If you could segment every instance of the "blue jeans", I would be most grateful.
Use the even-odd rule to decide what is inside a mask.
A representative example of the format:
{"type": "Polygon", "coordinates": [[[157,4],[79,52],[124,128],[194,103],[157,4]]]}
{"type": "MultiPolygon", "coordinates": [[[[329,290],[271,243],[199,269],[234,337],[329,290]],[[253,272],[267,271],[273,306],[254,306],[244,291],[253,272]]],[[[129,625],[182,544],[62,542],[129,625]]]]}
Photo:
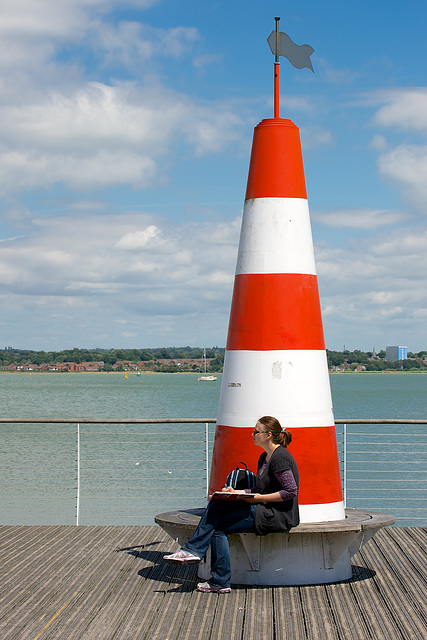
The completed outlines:
{"type": "Polygon", "coordinates": [[[208,505],[192,537],[184,544],[183,549],[203,558],[211,544],[211,574],[213,584],[230,587],[231,570],[227,534],[255,532],[254,525],[256,506],[245,503],[228,503],[218,500],[211,500],[208,505]]]}

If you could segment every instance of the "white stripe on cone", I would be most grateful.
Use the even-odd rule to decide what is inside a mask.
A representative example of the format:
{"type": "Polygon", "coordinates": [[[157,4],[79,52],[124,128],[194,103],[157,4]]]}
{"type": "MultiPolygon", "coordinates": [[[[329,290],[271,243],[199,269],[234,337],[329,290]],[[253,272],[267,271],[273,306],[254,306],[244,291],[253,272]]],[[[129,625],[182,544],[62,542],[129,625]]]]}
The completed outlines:
{"type": "Polygon", "coordinates": [[[300,523],[309,523],[339,520],[343,520],[345,517],[345,513],[342,501],[338,502],[321,504],[313,504],[299,505],[300,523]]]}
{"type": "Polygon", "coordinates": [[[298,350],[280,351],[249,351],[238,350],[226,352],[223,373],[217,424],[247,427],[255,424],[258,418],[264,415],[280,416],[282,426],[287,428],[309,426],[330,426],[334,421],[326,355],[325,351],[298,350]]]}
{"type": "Polygon", "coordinates": [[[245,201],[237,263],[236,274],[247,273],[287,273],[316,274],[308,204],[307,199],[295,198],[258,198],[245,201]]]}

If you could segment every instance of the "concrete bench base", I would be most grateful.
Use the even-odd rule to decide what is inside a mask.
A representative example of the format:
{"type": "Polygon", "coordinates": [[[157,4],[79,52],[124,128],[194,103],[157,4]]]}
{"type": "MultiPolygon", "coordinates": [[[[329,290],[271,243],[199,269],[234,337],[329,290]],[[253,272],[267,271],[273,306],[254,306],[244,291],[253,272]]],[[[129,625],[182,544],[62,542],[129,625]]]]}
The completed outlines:
{"type": "MultiPolygon", "coordinates": [[[[346,580],[352,576],[351,557],[381,528],[395,523],[395,517],[386,514],[347,508],[345,520],[302,524],[288,532],[274,533],[264,536],[257,536],[251,533],[229,535],[230,557],[232,572],[232,583],[246,585],[289,585],[322,584],[346,580]]],[[[182,546],[191,536],[195,529],[204,509],[193,510],[177,511],[160,514],[155,517],[155,522],[182,546]]],[[[209,551],[200,565],[198,575],[204,580],[210,578],[210,555],[209,551]]]]}

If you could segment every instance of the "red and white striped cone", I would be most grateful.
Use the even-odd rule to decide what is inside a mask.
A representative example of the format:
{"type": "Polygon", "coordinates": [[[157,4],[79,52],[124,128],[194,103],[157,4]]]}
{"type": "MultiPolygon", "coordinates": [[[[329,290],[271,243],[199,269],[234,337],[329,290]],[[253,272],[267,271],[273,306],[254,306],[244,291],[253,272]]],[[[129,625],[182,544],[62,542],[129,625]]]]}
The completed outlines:
{"type": "Polygon", "coordinates": [[[242,460],[255,470],[260,450],[253,443],[252,432],[255,424],[262,415],[273,415],[292,432],[293,440],[289,448],[297,463],[300,474],[300,488],[299,499],[301,523],[340,520],[345,518],[329,379],[302,157],[298,127],[291,121],[276,117],[262,121],[255,128],[236,270],[210,478],[210,493],[222,486],[228,473],[242,460]]]}

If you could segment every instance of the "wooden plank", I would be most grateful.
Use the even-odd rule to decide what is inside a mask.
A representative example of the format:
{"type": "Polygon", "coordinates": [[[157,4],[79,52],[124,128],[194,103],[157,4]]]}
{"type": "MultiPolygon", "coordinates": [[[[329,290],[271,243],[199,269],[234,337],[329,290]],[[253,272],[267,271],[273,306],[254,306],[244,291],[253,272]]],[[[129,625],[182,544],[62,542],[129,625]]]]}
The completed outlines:
{"type": "Polygon", "coordinates": [[[31,543],[40,527],[33,527],[22,525],[3,525],[0,544],[0,559],[6,551],[15,550],[17,544],[20,545],[25,544],[25,539],[31,543]]]}
{"type": "Polygon", "coordinates": [[[350,581],[349,582],[326,585],[325,587],[328,600],[338,633],[339,637],[348,640],[364,640],[371,637],[371,629],[368,621],[365,616],[365,613],[354,593],[350,585],[350,581]]]}
{"type": "MultiPolygon", "coordinates": [[[[43,557],[43,545],[55,545],[55,540],[54,527],[29,527],[28,531],[26,527],[23,527],[21,536],[8,540],[8,545],[3,547],[3,551],[7,553],[4,566],[5,572],[9,566],[13,566],[14,572],[19,572],[22,568],[27,567],[29,558],[36,552],[43,557]]],[[[8,578],[2,581],[1,588],[7,588],[14,583],[12,574],[9,574],[8,578]]],[[[58,544],[62,544],[62,534],[58,531],[57,538],[58,544]]]]}
{"type": "MultiPolygon", "coordinates": [[[[68,606],[67,615],[70,619],[74,606],[78,608],[77,619],[82,620],[82,602],[81,593],[89,586],[93,592],[102,595],[103,576],[115,576],[114,557],[107,560],[107,550],[114,552],[118,542],[123,538],[123,528],[100,528],[91,529],[81,528],[70,528],[62,546],[59,550],[59,555],[50,565],[50,571],[46,569],[38,576],[37,565],[42,556],[42,553],[31,563],[36,568],[22,576],[22,582],[17,576],[17,582],[26,586],[23,597],[25,604],[24,615],[19,615],[15,626],[20,631],[22,638],[35,636],[38,629],[44,626],[65,602],[73,601],[68,606]],[[105,555],[105,559],[100,561],[99,552],[105,555]]],[[[45,548],[44,565],[51,552],[44,543],[41,548],[45,548]]],[[[58,622],[52,625],[52,630],[57,626],[58,622]]],[[[20,599],[14,604],[20,605],[20,599]]],[[[14,628],[9,624],[10,632],[14,628]]]]}
{"type": "Polygon", "coordinates": [[[182,621],[191,599],[191,594],[179,592],[177,593],[169,592],[164,595],[159,609],[156,616],[152,618],[150,626],[146,627],[147,635],[151,640],[162,640],[165,638],[174,639],[179,638],[180,630],[182,626],[182,621]]]}
{"type": "Polygon", "coordinates": [[[15,625],[24,634],[24,628],[29,626],[32,619],[43,611],[44,603],[43,598],[53,601],[51,609],[47,608],[47,615],[56,613],[55,604],[51,594],[53,585],[59,581],[64,562],[59,560],[59,554],[62,554],[64,545],[63,532],[61,528],[56,529],[52,527],[40,527],[35,538],[39,546],[31,548],[31,554],[28,554],[28,547],[24,546],[19,547],[15,557],[16,561],[14,570],[3,581],[2,588],[7,590],[7,602],[3,609],[9,618],[9,627],[12,632],[15,625]]]}
{"type": "MultiPolygon", "coordinates": [[[[408,581],[402,570],[405,565],[397,566],[394,555],[385,555],[381,549],[384,539],[376,541],[374,537],[370,542],[369,550],[371,562],[375,563],[375,567],[381,567],[374,578],[376,586],[384,604],[384,608],[389,611],[390,618],[394,620],[397,629],[407,638],[418,638],[424,640],[427,630],[424,607],[420,609],[415,606],[416,600],[410,594],[408,587],[411,582],[410,576],[408,581]]],[[[424,593],[419,592],[419,597],[424,597],[424,593]]]]}
{"type": "Polygon", "coordinates": [[[355,558],[357,565],[353,565],[354,577],[350,583],[350,587],[353,592],[355,600],[358,602],[360,609],[363,613],[365,624],[368,627],[369,633],[366,638],[382,638],[391,640],[397,638],[402,639],[388,610],[384,608],[384,602],[377,590],[374,580],[375,572],[370,570],[359,553],[357,559],[355,558]]]}
{"type": "Polygon", "coordinates": [[[135,616],[132,615],[137,607],[137,626],[143,625],[143,628],[150,628],[159,610],[163,606],[165,594],[169,588],[177,583],[166,564],[161,561],[162,556],[166,547],[165,543],[158,540],[154,545],[151,541],[148,550],[144,552],[145,546],[136,554],[127,552],[116,554],[121,557],[122,567],[117,580],[110,577],[118,573],[109,567],[101,566],[96,577],[98,583],[96,589],[84,589],[88,599],[73,611],[74,623],[79,632],[76,638],[88,639],[101,637],[107,639],[115,637],[120,633],[125,637],[124,633],[128,621],[126,617],[135,622],[135,616]],[[127,591],[120,588],[120,580],[126,583],[127,591]],[[133,602],[134,609],[129,613],[129,606],[133,602]],[[128,562],[130,562],[130,572],[126,571],[128,562]],[[122,614],[117,615],[116,610],[122,614]]]}
{"type": "Polygon", "coordinates": [[[399,548],[414,554],[417,558],[420,553],[425,557],[426,551],[427,533],[427,529],[417,528],[407,528],[393,527],[386,530],[383,535],[393,540],[399,547],[399,548]]]}
{"type": "Polygon", "coordinates": [[[276,630],[276,638],[287,640],[303,640],[307,637],[306,630],[306,622],[301,600],[299,587],[276,587],[274,590],[274,618],[276,630]]]}
{"type": "MultiPolygon", "coordinates": [[[[210,597],[214,597],[217,601],[217,606],[213,622],[212,629],[211,638],[226,638],[232,640],[240,640],[247,637],[248,617],[252,618],[253,609],[252,601],[248,594],[249,590],[245,587],[234,586],[230,594],[201,594],[210,597]]],[[[262,637],[268,640],[272,637],[269,633],[268,629],[265,629],[264,636],[260,636],[255,633],[251,638],[257,638],[262,637]]],[[[262,606],[260,603],[259,610],[262,606]]]]}
{"type": "MultiPolygon", "coordinates": [[[[116,637],[116,631],[122,622],[127,610],[129,603],[135,600],[137,594],[141,593],[140,586],[142,580],[138,575],[138,566],[136,558],[130,554],[122,555],[115,553],[116,559],[111,554],[107,570],[101,565],[96,575],[97,588],[95,597],[90,596],[92,602],[83,616],[77,611],[74,625],[76,637],[83,637],[90,636],[96,638],[105,638],[116,637]]],[[[154,601],[163,599],[163,593],[153,596],[154,601]]],[[[152,593],[148,593],[149,598],[152,593]]]]}
{"type": "Polygon", "coordinates": [[[310,640],[339,639],[338,632],[327,597],[324,585],[317,586],[304,586],[300,587],[300,593],[306,624],[306,637],[310,640]]]}
{"type": "MultiPolygon", "coordinates": [[[[84,603],[83,594],[98,594],[101,598],[103,594],[103,585],[110,575],[116,575],[117,564],[113,554],[105,553],[102,538],[107,539],[106,547],[113,550],[124,533],[120,528],[97,528],[91,531],[85,531],[85,527],[81,531],[69,530],[62,549],[48,568],[44,570],[40,581],[33,581],[32,586],[33,592],[27,600],[29,608],[28,615],[20,620],[21,638],[34,638],[67,602],[67,609],[53,622],[49,624],[49,634],[43,633],[47,637],[55,637],[55,629],[66,620],[71,620],[73,609],[79,608],[78,620],[80,621],[84,603]],[[98,556],[101,549],[102,557],[98,556]]],[[[78,637],[78,626],[74,623],[74,637],[78,637]]],[[[44,556],[50,556],[47,549],[44,556]]]]}
{"type": "MultiPolygon", "coordinates": [[[[196,579],[196,567],[173,567],[163,562],[162,557],[166,551],[170,552],[172,543],[168,537],[162,533],[166,541],[148,544],[136,553],[130,548],[128,552],[133,553],[137,563],[143,563],[138,572],[140,586],[122,590],[114,606],[103,607],[99,612],[97,619],[92,620],[86,628],[84,637],[103,638],[136,638],[148,633],[150,638],[180,638],[183,621],[191,600],[196,579]],[[121,612],[121,616],[113,616],[117,607],[121,612]]],[[[154,532],[159,532],[158,528],[153,528],[154,532]]]]}
{"type": "Polygon", "coordinates": [[[396,527],[392,529],[396,529],[396,534],[405,538],[413,539],[414,541],[418,541],[418,543],[421,547],[425,549],[425,542],[427,535],[427,527],[396,527]]]}
{"type": "MultiPolygon", "coordinates": [[[[207,594],[195,591],[193,591],[192,596],[188,603],[188,605],[183,617],[179,635],[176,637],[180,640],[204,640],[212,637],[212,630],[218,602],[218,597],[212,594],[207,594]]],[[[163,637],[171,638],[169,635],[163,637]]]]}
{"type": "Polygon", "coordinates": [[[396,580],[399,584],[399,588],[413,606],[417,608],[421,605],[421,614],[426,620],[427,604],[427,577],[426,573],[427,559],[426,549],[419,548],[415,553],[409,549],[407,545],[401,543],[403,539],[396,540],[395,536],[388,537],[384,536],[377,541],[375,541],[382,553],[386,558],[396,576],[396,580]]]}
{"type": "Polygon", "coordinates": [[[377,633],[377,637],[387,637],[393,639],[401,639],[402,637],[425,638],[425,626],[423,632],[419,616],[412,603],[408,601],[407,595],[401,585],[402,567],[393,567],[393,561],[392,556],[382,553],[379,545],[384,545],[387,534],[373,538],[353,559],[358,560],[360,565],[373,568],[373,576],[368,581],[367,587],[364,582],[362,573],[360,583],[354,582],[352,586],[358,599],[366,612],[370,623],[373,629],[377,633]]]}
{"type": "Polygon", "coordinates": [[[234,588],[230,594],[217,594],[194,592],[185,616],[178,640],[202,640],[206,638],[226,638],[232,640],[241,640],[245,609],[246,589],[234,588]],[[193,613],[194,606],[198,613],[193,613]]]}
{"type": "Polygon", "coordinates": [[[400,528],[391,528],[387,532],[387,536],[382,536],[381,539],[390,538],[390,557],[399,557],[401,554],[410,565],[413,571],[418,574],[419,579],[427,588],[427,575],[426,571],[427,561],[427,529],[413,529],[407,528],[400,532],[400,528]]]}

